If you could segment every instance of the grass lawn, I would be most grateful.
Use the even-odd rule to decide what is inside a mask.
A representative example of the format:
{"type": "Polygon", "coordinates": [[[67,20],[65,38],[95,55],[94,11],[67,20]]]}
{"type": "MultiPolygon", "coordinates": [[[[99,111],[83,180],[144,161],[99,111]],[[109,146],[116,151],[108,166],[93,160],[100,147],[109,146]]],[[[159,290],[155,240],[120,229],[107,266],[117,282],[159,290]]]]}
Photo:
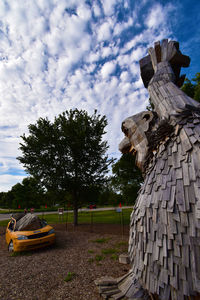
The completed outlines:
{"type": "MultiPolygon", "coordinates": [[[[91,212],[79,212],[78,219],[78,223],[81,224],[90,224],[92,219],[94,224],[101,224],[99,223],[106,224],[121,224],[121,222],[122,214],[115,211],[116,210],[102,211],[95,211],[95,210],[91,212]]],[[[56,214],[44,215],[45,220],[50,224],[61,223],[65,223],[67,218],[67,223],[72,223],[73,221],[73,213],[68,213],[68,217],[66,213],[65,213],[63,217],[63,221],[59,219],[58,214],[56,214]]],[[[128,225],[130,222],[130,215],[132,211],[132,209],[124,209],[123,212],[123,222],[128,225]]]]}
{"type": "MultiPolygon", "coordinates": [[[[95,210],[87,212],[79,212],[78,220],[79,224],[90,224],[92,219],[94,224],[102,223],[103,224],[121,224],[122,216],[123,218],[123,223],[127,226],[130,222],[130,215],[132,211],[132,209],[123,209],[123,210],[122,214],[118,212],[115,211],[117,210],[101,211],[95,211],[95,210]]],[[[44,214],[44,218],[49,224],[64,223],[65,223],[67,219],[68,224],[73,222],[73,213],[64,213],[63,219],[59,220],[59,217],[57,213],[55,214],[44,214]]],[[[0,221],[0,226],[6,226],[8,222],[9,221],[0,221]]]]}
{"type": "Polygon", "coordinates": [[[3,220],[5,221],[0,221],[0,226],[6,227],[8,223],[8,220],[3,220]]]}

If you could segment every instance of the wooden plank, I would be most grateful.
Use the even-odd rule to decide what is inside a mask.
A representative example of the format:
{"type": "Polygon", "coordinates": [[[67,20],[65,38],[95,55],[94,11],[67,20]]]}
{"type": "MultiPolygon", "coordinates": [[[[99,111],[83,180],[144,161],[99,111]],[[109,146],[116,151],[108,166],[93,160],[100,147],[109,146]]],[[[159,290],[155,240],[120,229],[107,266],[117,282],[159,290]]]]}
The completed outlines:
{"type": "Polygon", "coordinates": [[[175,235],[175,240],[177,245],[182,247],[183,243],[182,237],[181,230],[182,225],[179,223],[177,223],[178,230],[179,234],[175,235]]]}
{"type": "Polygon", "coordinates": [[[179,266],[180,272],[180,279],[184,280],[185,282],[187,279],[186,274],[186,270],[185,266],[181,265],[183,264],[181,262],[179,266]]]}
{"type": "Polygon", "coordinates": [[[192,135],[191,137],[190,135],[190,142],[193,144],[197,143],[198,141],[196,137],[194,136],[196,135],[192,135]]]}
{"type": "Polygon", "coordinates": [[[169,285],[165,285],[164,288],[164,290],[162,292],[161,299],[170,299],[170,286],[169,285]]]}
{"type": "Polygon", "coordinates": [[[187,268],[191,267],[190,266],[189,251],[189,247],[188,245],[184,245],[182,248],[182,265],[187,268]]]}
{"type": "Polygon", "coordinates": [[[194,133],[194,131],[190,128],[188,126],[184,126],[184,129],[188,137],[189,135],[191,140],[191,137],[194,133]]]}
{"type": "Polygon", "coordinates": [[[156,244],[158,243],[154,243],[153,246],[153,261],[158,261],[159,257],[159,251],[160,249],[158,245],[156,244]]]}
{"type": "Polygon", "coordinates": [[[168,178],[168,176],[164,175],[162,175],[162,182],[161,189],[164,190],[167,188],[168,178]]]}
{"type": "Polygon", "coordinates": [[[188,186],[190,185],[190,181],[189,172],[188,165],[184,160],[181,165],[182,165],[183,174],[184,174],[183,178],[183,182],[184,186],[188,186]]]}
{"type": "Polygon", "coordinates": [[[181,256],[180,246],[178,245],[177,244],[175,239],[174,244],[174,256],[178,257],[182,257],[181,256]]]}
{"type": "Polygon", "coordinates": [[[167,257],[168,256],[167,245],[167,240],[166,235],[164,235],[163,240],[163,257],[167,257]]]}
{"type": "Polygon", "coordinates": [[[196,237],[196,229],[194,221],[194,215],[195,214],[191,213],[189,215],[189,235],[192,237],[196,237]]]}
{"type": "Polygon", "coordinates": [[[168,200],[167,208],[168,213],[169,212],[173,212],[174,210],[174,204],[175,198],[176,186],[172,186],[171,191],[171,198],[169,202],[168,200]]]}
{"type": "Polygon", "coordinates": [[[188,137],[184,129],[182,128],[180,132],[181,146],[182,144],[183,153],[190,151],[192,148],[192,146],[188,137]]]}
{"type": "Polygon", "coordinates": [[[168,225],[167,214],[167,210],[165,209],[161,209],[160,211],[161,221],[160,219],[163,228],[164,227],[166,227],[163,225],[168,225]]]}
{"type": "Polygon", "coordinates": [[[188,188],[189,192],[189,200],[191,204],[195,204],[196,202],[195,196],[196,198],[195,191],[194,182],[192,182],[188,188]]]}
{"type": "Polygon", "coordinates": [[[169,274],[170,276],[174,276],[174,266],[173,257],[173,253],[174,252],[170,251],[168,257],[168,268],[169,274]]]}
{"type": "Polygon", "coordinates": [[[178,210],[177,203],[174,207],[173,215],[172,215],[174,220],[177,222],[180,222],[180,211],[178,210]]]}
{"type": "Polygon", "coordinates": [[[182,212],[180,212],[180,215],[181,225],[187,227],[189,226],[188,217],[188,213],[182,212]]]}
{"type": "Polygon", "coordinates": [[[196,181],[196,174],[193,163],[189,163],[188,165],[189,173],[190,181],[196,181]]]}
{"type": "Polygon", "coordinates": [[[178,150],[178,146],[176,141],[175,141],[172,148],[172,153],[179,151],[178,150]]]}
{"type": "Polygon", "coordinates": [[[176,222],[173,218],[173,213],[168,213],[168,225],[169,225],[168,227],[171,233],[173,234],[177,234],[177,227],[176,222]]]}
{"type": "Polygon", "coordinates": [[[163,61],[167,61],[167,50],[168,40],[167,39],[163,39],[162,41],[161,48],[162,52],[161,53],[161,60],[163,61]]]}
{"type": "Polygon", "coordinates": [[[180,168],[181,167],[180,162],[180,154],[177,152],[173,153],[172,154],[172,164],[174,168],[180,168]]]}
{"type": "Polygon", "coordinates": [[[150,47],[148,50],[148,54],[150,55],[153,68],[155,71],[155,69],[157,65],[157,60],[155,51],[153,47],[150,47]]]}
{"type": "Polygon", "coordinates": [[[160,281],[165,283],[167,286],[169,282],[169,278],[168,271],[167,270],[162,268],[160,274],[159,279],[160,281]]]}
{"type": "Polygon", "coordinates": [[[154,46],[157,60],[157,63],[161,62],[161,49],[160,42],[155,42],[154,46]]]}
{"type": "MultiPolygon", "coordinates": [[[[176,289],[178,288],[178,285],[176,276],[172,277],[174,276],[170,276],[170,285],[176,289]]],[[[176,299],[176,298],[175,297],[175,299],[176,299]]]]}
{"type": "Polygon", "coordinates": [[[173,241],[172,240],[168,238],[167,243],[167,248],[168,250],[172,250],[173,248],[173,241]]]}
{"type": "Polygon", "coordinates": [[[190,240],[189,235],[187,232],[186,234],[182,234],[183,244],[184,245],[190,245],[190,240]]]}
{"type": "MultiPolygon", "coordinates": [[[[165,160],[165,163],[164,168],[162,174],[164,175],[168,175],[169,173],[170,168],[168,164],[168,160],[165,160]]],[[[170,177],[169,180],[171,180],[170,177]]]]}
{"type": "Polygon", "coordinates": [[[178,168],[177,167],[175,171],[176,173],[176,178],[178,179],[182,179],[183,177],[182,167],[178,168]]]}
{"type": "Polygon", "coordinates": [[[186,296],[190,296],[189,290],[189,286],[187,280],[184,280],[183,283],[183,294],[186,296]]]}
{"type": "Polygon", "coordinates": [[[184,93],[172,82],[167,82],[165,85],[165,87],[168,91],[169,95],[172,99],[172,103],[173,101],[173,97],[176,96],[180,95],[184,95],[184,93]]]}
{"type": "Polygon", "coordinates": [[[183,184],[183,180],[179,179],[177,179],[176,192],[176,203],[178,204],[180,212],[181,211],[186,211],[185,204],[184,189],[183,184]]]}
{"type": "Polygon", "coordinates": [[[169,155],[168,158],[168,165],[169,167],[173,166],[172,155],[169,155]]]}

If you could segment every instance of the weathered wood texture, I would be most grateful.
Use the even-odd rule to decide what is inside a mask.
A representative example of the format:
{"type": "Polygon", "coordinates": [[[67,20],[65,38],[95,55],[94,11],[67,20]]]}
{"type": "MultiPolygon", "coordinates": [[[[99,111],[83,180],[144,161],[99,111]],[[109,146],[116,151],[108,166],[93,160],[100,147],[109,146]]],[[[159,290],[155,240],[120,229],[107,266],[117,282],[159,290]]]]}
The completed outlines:
{"type": "MultiPolygon", "coordinates": [[[[149,57],[140,61],[142,77],[148,89],[156,113],[150,123],[146,117],[147,124],[142,120],[138,120],[146,116],[144,112],[125,120],[121,126],[127,138],[121,143],[121,150],[142,151],[143,162],[138,161],[138,166],[142,168],[145,175],[144,183],[140,190],[134,209],[131,215],[129,246],[129,253],[131,264],[131,271],[118,287],[124,296],[131,299],[136,298],[136,294],[149,295],[155,299],[171,300],[200,299],[200,161],[200,114],[199,103],[184,94],[178,87],[180,70],[182,66],[188,66],[190,59],[180,53],[178,42],[164,40],[161,45],[157,42],[154,48],[149,49],[149,57]],[[147,66],[148,73],[147,77],[144,73],[147,66]],[[151,79],[149,74],[153,74],[151,79]]],[[[137,153],[136,160],[140,157],[140,153],[137,153]]]]}
{"type": "Polygon", "coordinates": [[[41,228],[41,224],[40,220],[36,215],[29,213],[28,213],[26,214],[16,222],[16,226],[15,230],[20,231],[24,230],[22,231],[36,230],[41,228]]]}
{"type": "Polygon", "coordinates": [[[187,66],[190,59],[177,51],[177,44],[164,40],[161,46],[158,42],[154,48],[149,49],[153,68],[155,73],[148,85],[150,97],[160,120],[167,119],[169,123],[174,126],[174,131],[170,133],[168,141],[162,139],[148,161],[144,183],[137,200],[136,205],[131,217],[130,232],[129,253],[133,272],[135,277],[149,293],[159,295],[159,299],[182,299],[186,296],[193,296],[200,291],[200,192],[200,116],[199,103],[187,96],[176,86],[177,76],[173,71],[173,63],[180,66],[187,66]]]}

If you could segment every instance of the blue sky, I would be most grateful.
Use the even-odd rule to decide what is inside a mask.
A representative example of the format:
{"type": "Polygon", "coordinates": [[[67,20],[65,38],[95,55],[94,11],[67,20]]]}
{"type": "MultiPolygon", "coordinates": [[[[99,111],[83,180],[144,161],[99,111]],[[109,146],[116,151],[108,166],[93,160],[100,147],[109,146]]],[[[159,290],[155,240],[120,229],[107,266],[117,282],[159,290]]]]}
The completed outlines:
{"type": "Polygon", "coordinates": [[[121,132],[121,122],[127,117],[144,110],[148,102],[148,94],[141,81],[138,61],[147,54],[147,48],[152,46],[154,42],[165,38],[178,40],[183,53],[191,56],[191,67],[182,71],[191,79],[200,69],[199,59],[200,39],[200,0],[169,1],[127,0],[13,0],[6,1],[1,0],[0,5],[0,146],[0,191],[8,191],[16,182],[21,182],[26,174],[16,158],[20,154],[19,149],[20,135],[27,132],[27,124],[34,123],[40,117],[48,117],[51,121],[57,115],[65,110],[77,108],[87,110],[91,115],[96,108],[100,114],[107,116],[108,122],[107,133],[105,137],[110,144],[109,155],[119,158],[118,145],[123,136],[121,132]]]}

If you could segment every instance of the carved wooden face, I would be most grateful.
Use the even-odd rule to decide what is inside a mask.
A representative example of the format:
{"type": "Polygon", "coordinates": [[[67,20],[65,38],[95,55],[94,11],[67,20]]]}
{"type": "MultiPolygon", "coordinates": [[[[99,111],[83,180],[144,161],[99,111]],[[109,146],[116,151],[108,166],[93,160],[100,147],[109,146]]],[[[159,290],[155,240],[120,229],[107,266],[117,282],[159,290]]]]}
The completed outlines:
{"type": "Polygon", "coordinates": [[[148,140],[146,134],[146,133],[150,128],[150,122],[153,120],[154,116],[153,112],[152,112],[145,111],[130,117],[126,119],[122,122],[122,130],[126,136],[122,141],[119,146],[119,150],[123,153],[133,152],[131,153],[135,154],[136,152],[136,163],[139,168],[143,169],[143,165],[145,160],[146,155],[148,151],[148,140]]]}

